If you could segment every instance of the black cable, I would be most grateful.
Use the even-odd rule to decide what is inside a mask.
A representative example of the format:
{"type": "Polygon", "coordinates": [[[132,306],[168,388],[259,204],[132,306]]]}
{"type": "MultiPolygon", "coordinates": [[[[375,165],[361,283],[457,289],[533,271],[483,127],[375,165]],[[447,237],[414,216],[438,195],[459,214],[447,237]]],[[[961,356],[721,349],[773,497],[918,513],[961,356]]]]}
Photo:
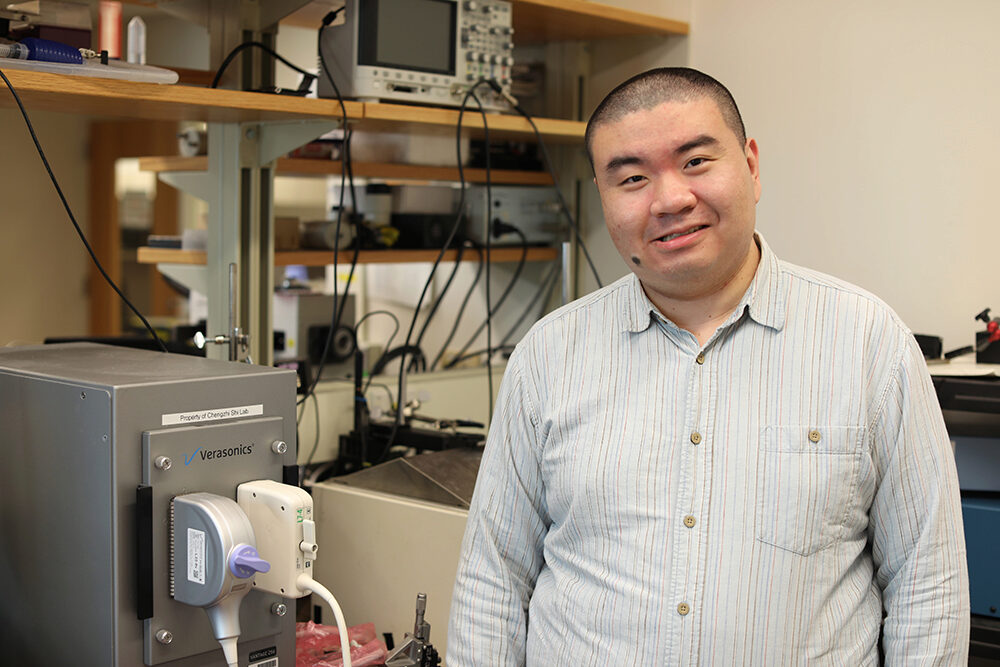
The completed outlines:
{"type": "Polygon", "coordinates": [[[543,301],[542,306],[543,312],[547,304],[548,300],[555,285],[559,267],[559,263],[552,263],[547,274],[542,280],[537,291],[525,308],[521,315],[507,333],[502,339],[498,348],[504,348],[514,333],[528,316],[535,303],[542,297],[543,293],[547,294],[547,298],[543,301]]]}
{"type": "MultiPolygon", "coordinates": [[[[336,287],[336,280],[340,241],[340,232],[344,206],[344,198],[346,190],[344,186],[345,180],[348,174],[349,152],[349,133],[345,133],[343,145],[344,158],[342,162],[341,186],[335,233],[333,267],[333,274],[335,278],[333,292],[333,306],[331,318],[331,324],[324,345],[316,373],[298,404],[304,403],[314,392],[321,378],[332,344],[339,323],[343,308],[338,308],[338,293],[336,287]]],[[[346,302],[347,284],[344,301],[346,302]]]]}
{"type": "MultiPolygon", "coordinates": [[[[475,331],[464,346],[460,350],[456,356],[460,357],[469,349],[483,329],[487,328],[489,335],[489,327],[493,317],[503,304],[517,282],[526,263],[528,248],[527,240],[522,231],[512,225],[508,225],[513,232],[520,236],[522,244],[522,252],[516,269],[502,294],[494,306],[490,307],[487,301],[488,310],[487,319],[475,331]]],[[[457,363],[457,359],[452,359],[444,368],[451,368],[457,363]]],[[[487,348],[491,347],[488,337],[487,348]]]]}
{"type": "Polygon", "coordinates": [[[253,47],[261,49],[288,67],[308,77],[309,83],[317,76],[301,68],[290,62],[268,46],[258,41],[248,41],[237,46],[228,54],[219,68],[210,86],[212,88],[217,88],[223,74],[226,69],[237,55],[244,50],[253,47]]]}
{"type": "Polygon", "coordinates": [[[452,329],[446,338],[433,362],[430,365],[429,369],[433,371],[441,360],[457,331],[466,307],[483,272],[485,267],[485,256],[477,245],[472,246],[477,251],[479,258],[477,272],[473,280],[468,289],[456,316],[452,329]]]}
{"type": "Polygon", "coordinates": [[[338,305],[338,295],[336,287],[336,280],[339,255],[345,192],[349,190],[351,197],[352,211],[356,211],[356,194],[353,181],[353,171],[351,157],[351,132],[347,130],[347,114],[343,99],[328,67],[322,47],[322,31],[326,28],[336,15],[336,12],[331,12],[325,18],[320,28],[317,48],[321,67],[334,90],[342,112],[342,126],[344,133],[342,144],[342,168],[339,200],[335,232],[333,267],[334,283],[333,295],[334,299],[331,325],[327,336],[317,372],[304,395],[297,403],[302,404],[313,394],[322,374],[335,333],[340,324],[348,293],[359,255],[359,240],[355,238],[355,250],[347,283],[344,290],[344,297],[338,305]],[[345,189],[345,179],[349,187],[345,189]]]}
{"type": "MultiPolygon", "coordinates": [[[[466,185],[464,171],[462,164],[461,151],[462,120],[470,98],[475,99],[486,122],[485,115],[481,104],[474,94],[475,88],[486,82],[481,79],[466,92],[459,110],[459,115],[456,125],[456,148],[461,194],[455,221],[433,264],[429,275],[419,296],[405,341],[404,347],[410,346],[413,334],[422,304],[437,269],[457,233],[463,218],[466,192],[466,185]]],[[[405,404],[405,398],[403,394],[403,383],[407,365],[405,355],[401,361],[398,376],[397,402],[398,406],[396,419],[379,462],[384,459],[385,455],[391,448],[395,440],[400,424],[400,420],[405,404]]],[[[492,395],[492,381],[489,391],[492,395]]]]}
{"type": "MultiPolygon", "coordinates": [[[[314,404],[315,420],[315,433],[314,444],[306,463],[304,467],[308,467],[311,464],[312,460],[316,453],[320,440],[320,424],[318,400],[314,394],[312,394],[314,404]]],[[[303,407],[303,415],[305,409],[303,407]]]]}
{"type": "MultiPolygon", "coordinates": [[[[561,210],[574,232],[577,242],[582,250],[599,288],[603,286],[595,266],[580,232],[577,222],[573,217],[562,193],[545,143],[540,132],[531,116],[519,105],[513,104],[514,109],[526,119],[534,131],[538,144],[542,151],[544,162],[553,181],[553,186],[560,202],[561,210]]],[[[495,80],[491,80],[490,86],[499,93],[503,90],[495,80]]]]}
{"type": "MultiPolygon", "coordinates": [[[[495,311],[491,310],[491,264],[492,235],[490,227],[493,223],[492,209],[493,203],[491,188],[491,155],[488,124],[486,114],[482,104],[474,94],[484,124],[485,170],[487,198],[486,216],[487,226],[485,296],[485,300],[487,312],[486,326],[487,330],[487,358],[488,404],[488,420],[492,423],[493,409],[493,372],[491,360],[492,356],[492,318],[495,311]]],[[[515,281],[520,272],[527,254],[527,243],[523,234],[524,250],[520,263],[515,273],[515,281]]],[[[505,293],[502,298],[506,297],[505,293]]]]}
{"type": "Polygon", "coordinates": [[[397,334],[400,328],[400,323],[398,317],[390,311],[386,310],[374,310],[376,311],[371,311],[362,316],[355,325],[355,332],[357,332],[362,324],[370,317],[377,315],[388,315],[393,320],[395,327],[386,344],[386,349],[390,349],[392,341],[397,334]]]}
{"type": "Polygon", "coordinates": [[[464,255],[465,247],[465,243],[460,243],[457,249],[457,254],[452,271],[449,276],[442,290],[427,316],[418,336],[415,345],[419,348],[430,323],[442,302],[459,270],[464,255]]]}
{"type": "Polygon", "coordinates": [[[168,351],[165,345],[148,321],[128,299],[107,273],[101,264],[81,229],[72,211],[47,159],[21,100],[6,75],[0,69],[0,75],[10,91],[20,111],[36,149],[64,208],[81,240],[95,265],[103,277],[128,307],[142,322],[164,353],[168,351]]]}
{"type": "Polygon", "coordinates": [[[427,367],[426,359],[422,350],[417,345],[410,345],[406,346],[399,346],[382,355],[373,367],[371,372],[372,376],[378,375],[382,373],[387,365],[397,358],[405,357],[407,355],[411,355],[410,369],[421,371],[425,371],[427,367]]]}
{"type": "MultiPolygon", "coordinates": [[[[486,348],[472,352],[466,353],[456,358],[452,361],[457,364],[463,361],[477,357],[488,352],[493,353],[506,350],[513,350],[516,345],[501,345],[491,350],[486,348]]],[[[485,362],[489,363],[489,356],[485,362]]]]}

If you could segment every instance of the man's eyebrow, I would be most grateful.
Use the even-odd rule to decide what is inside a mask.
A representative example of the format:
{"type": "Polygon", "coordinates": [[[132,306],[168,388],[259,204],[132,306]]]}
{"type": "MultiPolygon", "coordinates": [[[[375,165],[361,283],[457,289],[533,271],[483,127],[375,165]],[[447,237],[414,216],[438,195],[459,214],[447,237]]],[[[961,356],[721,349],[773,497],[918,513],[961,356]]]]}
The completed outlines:
{"type": "Polygon", "coordinates": [[[721,144],[720,141],[711,135],[703,134],[683,144],[674,150],[675,155],[681,155],[695,149],[709,146],[713,147],[721,144]]]}
{"type": "Polygon", "coordinates": [[[620,156],[614,157],[608,161],[605,167],[605,171],[609,172],[614,171],[622,167],[631,165],[642,164],[643,160],[636,156],[620,156]]]}

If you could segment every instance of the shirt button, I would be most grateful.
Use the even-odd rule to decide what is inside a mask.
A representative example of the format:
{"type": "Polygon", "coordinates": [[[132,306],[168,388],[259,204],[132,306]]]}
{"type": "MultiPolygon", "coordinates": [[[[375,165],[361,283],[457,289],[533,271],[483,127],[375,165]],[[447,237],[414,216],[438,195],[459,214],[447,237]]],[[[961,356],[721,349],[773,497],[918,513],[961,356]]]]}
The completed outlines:
{"type": "Polygon", "coordinates": [[[696,363],[700,365],[704,364],[705,359],[705,355],[703,352],[698,354],[696,358],[696,363]]]}
{"type": "Polygon", "coordinates": [[[691,442],[696,445],[700,444],[702,437],[698,432],[695,432],[691,434],[690,439],[691,442]]]}
{"type": "Polygon", "coordinates": [[[686,603],[680,603],[677,607],[678,614],[682,616],[686,616],[690,611],[690,606],[686,603]]]}
{"type": "Polygon", "coordinates": [[[814,443],[818,443],[821,438],[821,433],[817,430],[811,430],[808,435],[809,440],[814,443]]]}
{"type": "Polygon", "coordinates": [[[696,520],[694,516],[690,515],[684,517],[683,522],[686,527],[691,528],[695,526],[696,520]]]}

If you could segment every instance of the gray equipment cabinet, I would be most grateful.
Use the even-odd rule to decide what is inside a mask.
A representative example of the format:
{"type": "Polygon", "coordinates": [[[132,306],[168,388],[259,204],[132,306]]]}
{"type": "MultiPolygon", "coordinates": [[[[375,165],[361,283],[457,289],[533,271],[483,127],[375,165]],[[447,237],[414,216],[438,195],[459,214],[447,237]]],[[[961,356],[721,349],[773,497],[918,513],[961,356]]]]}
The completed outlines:
{"type": "MultiPolygon", "coordinates": [[[[184,356],[85,344],[0,349],[0,663],[13,665],[196,666],[226,664],[204,610],[172,600],[169,590],[170,551],[168,518],[171,498],[179,494],[205,491],[236,500],[236,485],[255,479],[281,480],[295,471],[295,374],[291,371],[184,356]]],[[[252,590],[242,603],[239,665],[294,665],[294,614],[281,615],[280,597],[252,590]]]]}

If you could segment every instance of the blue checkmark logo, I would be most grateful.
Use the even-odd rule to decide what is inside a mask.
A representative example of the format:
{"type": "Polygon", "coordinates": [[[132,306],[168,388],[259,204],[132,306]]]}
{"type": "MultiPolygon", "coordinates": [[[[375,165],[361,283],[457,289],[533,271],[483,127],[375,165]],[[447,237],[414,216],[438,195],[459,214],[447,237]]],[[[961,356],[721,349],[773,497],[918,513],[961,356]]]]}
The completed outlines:
{"type": "Polygon", "coordinates": [[[197,453],[201,450],[201,446],[196,450],[194,451],[190,457],[185,456],[185,465],[188,466],[194,458],[197,453]]]}

